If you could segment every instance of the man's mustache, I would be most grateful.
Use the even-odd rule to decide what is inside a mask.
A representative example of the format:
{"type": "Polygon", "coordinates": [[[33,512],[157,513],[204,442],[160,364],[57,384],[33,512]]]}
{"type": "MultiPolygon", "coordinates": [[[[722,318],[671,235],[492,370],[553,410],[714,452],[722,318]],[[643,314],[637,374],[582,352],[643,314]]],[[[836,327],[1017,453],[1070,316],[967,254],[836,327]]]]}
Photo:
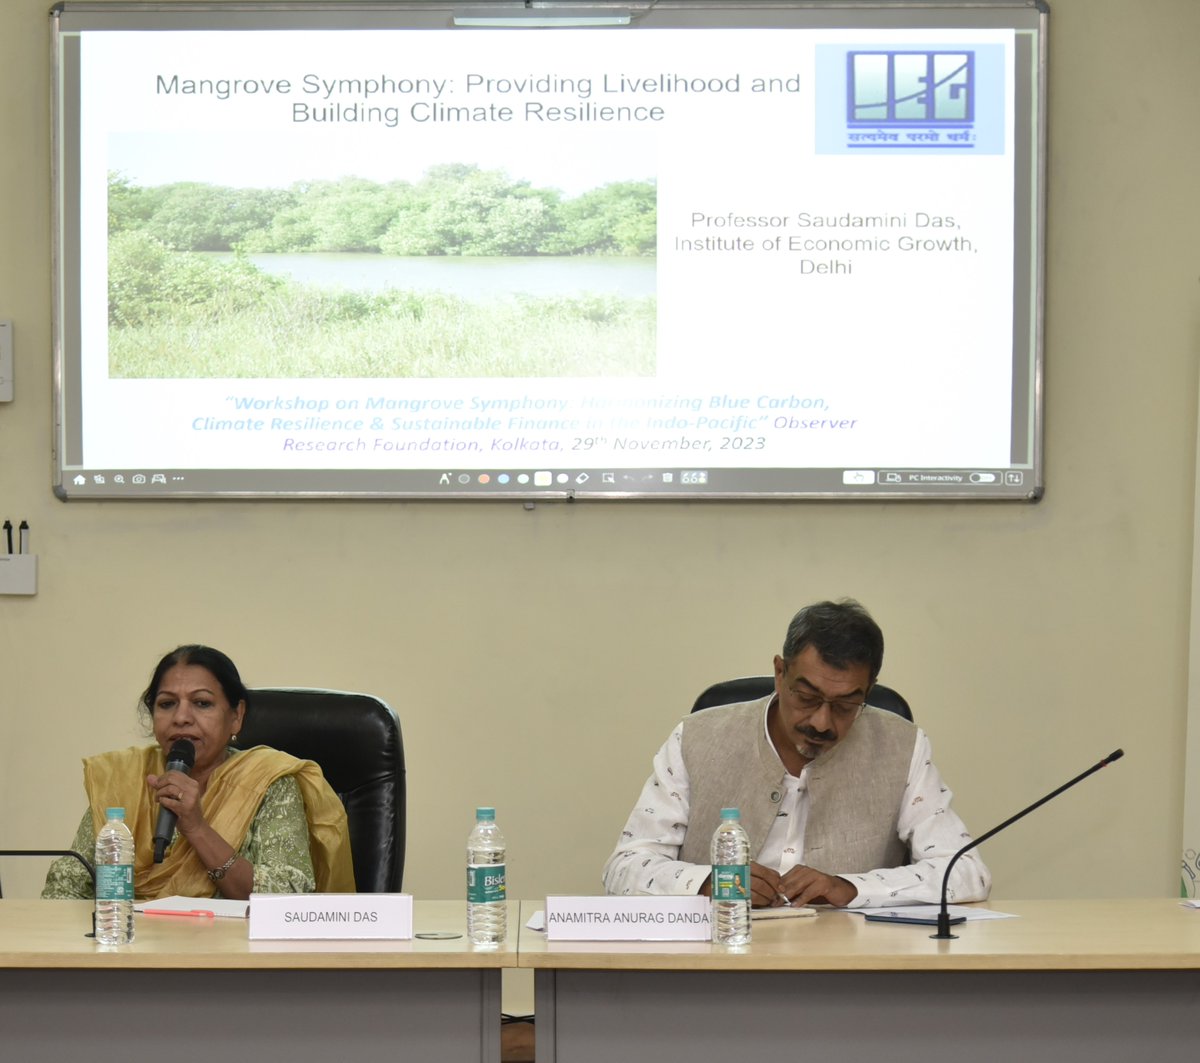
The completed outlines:
{"type": "Polygon", "coordinates": [[[799,733],[812,740],[818,741],[831,742],[837,740],[837,735],[835,731],[819,731],[810,726],[800,725],[796,729],[799,733]]]}

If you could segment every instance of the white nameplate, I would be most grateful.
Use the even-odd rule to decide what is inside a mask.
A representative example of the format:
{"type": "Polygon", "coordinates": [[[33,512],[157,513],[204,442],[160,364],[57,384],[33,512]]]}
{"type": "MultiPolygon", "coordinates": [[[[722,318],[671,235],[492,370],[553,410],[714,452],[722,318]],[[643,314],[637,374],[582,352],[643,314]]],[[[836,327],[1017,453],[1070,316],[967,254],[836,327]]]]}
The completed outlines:
{"type": "Polygon", "coordinates": [[[249,906],[249,939],[271,940],[290,939],[317,940],[362,939],[407,940],[413,937],[413,897],[406,894],[262,894],[252,893],[249,906]]]}
{"type": "Polygon", "coordinates": [[[700,896],[581,897],[576,896],[546,897],[545,910],[545,930],[549,941],[707,941],[711,939],[710,899],[700,896]]]}

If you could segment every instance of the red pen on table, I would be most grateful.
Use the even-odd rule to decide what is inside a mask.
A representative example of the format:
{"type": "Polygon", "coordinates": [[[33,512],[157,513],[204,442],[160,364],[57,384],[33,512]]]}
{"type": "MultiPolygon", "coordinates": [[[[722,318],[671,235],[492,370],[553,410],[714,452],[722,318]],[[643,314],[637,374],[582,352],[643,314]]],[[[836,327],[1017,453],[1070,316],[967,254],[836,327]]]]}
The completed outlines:
{"type": "Polygon", "coordinates": [[[142,914],[149,915],[170,916],[215,919],[215,914],[212,910],[203,909],[181,910],[143,908],[142,914]]]}

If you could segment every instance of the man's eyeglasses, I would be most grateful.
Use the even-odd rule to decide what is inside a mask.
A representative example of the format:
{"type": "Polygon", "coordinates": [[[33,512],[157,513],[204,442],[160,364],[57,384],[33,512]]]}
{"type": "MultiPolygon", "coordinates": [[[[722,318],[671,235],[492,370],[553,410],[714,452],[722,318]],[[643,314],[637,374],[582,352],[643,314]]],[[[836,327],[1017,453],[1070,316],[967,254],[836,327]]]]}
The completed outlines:
{"type": "Polygon", "coordinates": [[[787,692],[794,704],[807,713],[818,712],[822,705],[828,705],[832,716],[841,724],[853,723],[861,713],[867,702],[842,699],[829,699],[818,692],[803,691],[793,687],[787,687],[787,692]]]}

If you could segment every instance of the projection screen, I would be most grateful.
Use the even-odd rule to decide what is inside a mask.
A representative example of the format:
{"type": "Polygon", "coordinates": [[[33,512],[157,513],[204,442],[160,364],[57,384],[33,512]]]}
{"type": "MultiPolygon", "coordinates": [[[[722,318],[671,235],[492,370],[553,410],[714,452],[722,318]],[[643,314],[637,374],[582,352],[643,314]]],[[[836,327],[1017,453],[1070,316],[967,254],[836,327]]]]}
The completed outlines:
{"type": "Polygon", "coordinates": [[[654,4],[238,3],[63,3],[54,9],[55,491],[64,499],[359,497],[422,499],[1035,499],[1041,496],[1043,219],[1046,8],[1034,3],[774,3],[661,0],[654,4]]]}

